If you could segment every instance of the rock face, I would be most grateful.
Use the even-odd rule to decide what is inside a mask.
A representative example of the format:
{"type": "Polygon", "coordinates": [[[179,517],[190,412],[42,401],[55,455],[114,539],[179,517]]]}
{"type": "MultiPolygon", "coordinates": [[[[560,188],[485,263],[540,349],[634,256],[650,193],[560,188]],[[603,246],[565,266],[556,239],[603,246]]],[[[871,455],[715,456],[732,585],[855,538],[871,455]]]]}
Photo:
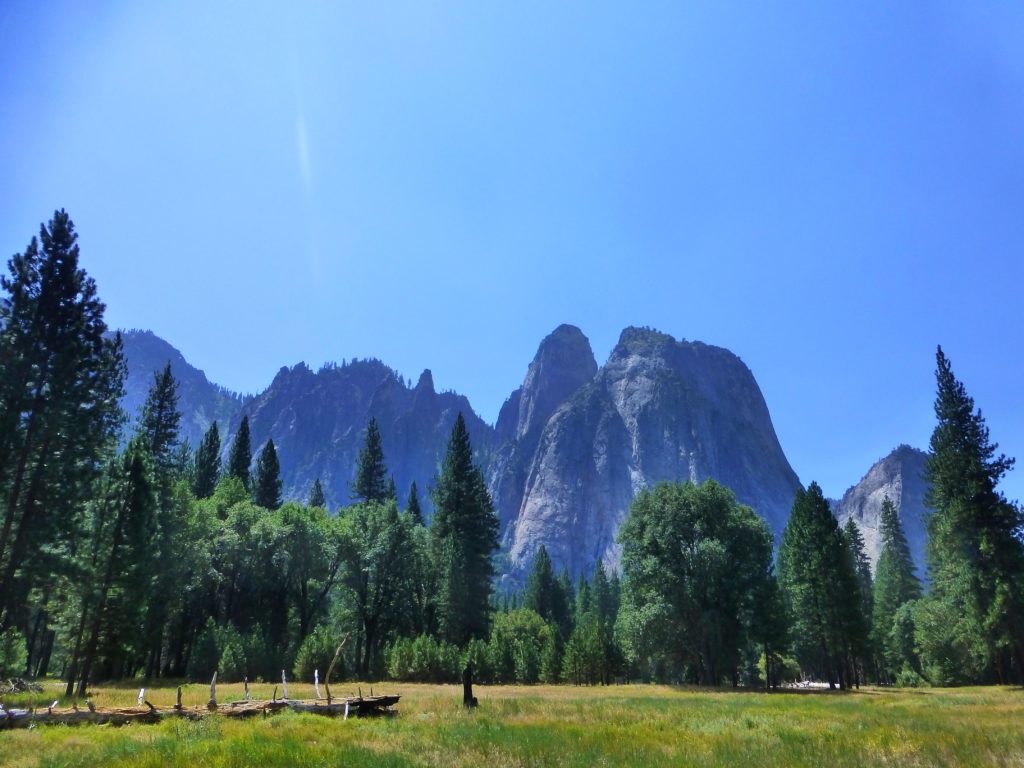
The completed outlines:
{"type": "MultiPolygon", "coordinates": [[[[741,502],[754,506],[778,535],[783,528],[799,483],[780,448],[765,402],[749,369],[732,352],[697,342],[679,341],[650,329],[627,328],[605,366],[554,410],[545,424],[529,464],[518,511],[502,510],[503,516],[514,520],[506,536],[513,574],[526,568],[542,542],[547,548],[557,568],[566,567],[574,574],[590,573],[598,560],[617,567],[621,552],[614,539],[636,492],[660,481],[702,481],[711,477],[733,489],[741,502]]],[[[515,496],[501,495],[502,503],[515,496]]],[[[506,407],[514,408],[514,396],[506,407]]]]}
{"type": "Polygon", "coordinates": [[[541,342],[535,357],[529,366],[523,385],[512,393],[501,409],[495,430],[495,451],[489,466],[488,479],[503,534],[510,530],[510,524],[520,509],[528,472],[543,430],[554,411],[597,373],[597,366],[589,341],[577,327],[562,324],[541,342]]]}
{"type": "Polygon", "coordinates": [[[466,398],[451,392],[436,393],[430,371],[424,371],[415,387],[408,387],[397,373],[377,360],[361,360],[341,366],[328,366],[315,373],[303,363],[280,370],[269,387],[243,409],[249,415],[254,457],[271,436],[274,440],[280,462],[284,498],[306,500],[317,476],[321,479],[329,509],[350,503],[349,486],[354,478],[359,453],[365,442],[365,429],[371,416],[377,420],[388,470],[395,479],[400,504],[404,505],[411,482],[416,481],[425,515],[429,516],[433,510],[428,491],[444,457],[451,431],[459,412],[463,413],[478,462],[486,460],[494,431],[476,415],[466,398]]]}
{"type": "Polygon", "coordinates": [[[928,487],[925,477],[927,453],[906,445],[902,445],[873,465],[861,481],[846,491],[842,499],[834,505],[834,512],[841,525],[845,525],[847,520],[852,518],[860,529],[865,541],[865,548],[874,568],[881,550],[878,525],[881,507],[887,495],[897,509],[919,576],[925,576],[926,515],[928,511],[924,503],[928,487]]]}
{"type": "Polygon", "coordinates": [[[124,353],[128,370],[122,407],[129,416],[129,429],[135,426],[154,379],[154,374],[162,370],[169,361],[178,386],[179,408],[182,414],[179,430],[181,436],[195,449],[212,422],[217,419],[222,439],[229,426],[239,420],[239,415],[247,399],[209,381],[202,371],[189,364],[177,349],[150,331],[131,330],[122,332],[124,353]]]}

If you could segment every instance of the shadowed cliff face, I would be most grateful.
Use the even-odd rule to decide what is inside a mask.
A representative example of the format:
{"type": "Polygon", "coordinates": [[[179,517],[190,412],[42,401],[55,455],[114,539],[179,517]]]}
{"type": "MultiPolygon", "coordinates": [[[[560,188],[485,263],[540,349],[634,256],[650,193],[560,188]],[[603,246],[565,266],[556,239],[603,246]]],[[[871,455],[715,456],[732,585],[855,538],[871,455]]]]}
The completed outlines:
{"type": "Polygon", "coordinates": [[[236,421],[246,399],[210,382],[202,371],[189,364],[177,349],[151,332],[133,330],[122,333],[124,353],[128,370],[122,407],[129,416],[129,428],[133,428],[140,414],[150,388],[154,381],[154,374],[161,371],[170,362],[173,374],[178,384],[179,408],[182,416],[179,428],[180,436],[195,449],[212,422],[216,419],[222,437],[230,424],[236,421]]]}
{"type": "Polygon", "coordinates": [[[596,374],[597,366],[589,341],[577,327],[563,324],[544,339],[528,369],[523,385],[513,393],[502,407],[495,430],[495,451],[488,469],[488,480],[499,516],[500,530],[507,533],[520,507],[527,476],[542,432],[554,411],[596,374]]]}
{"type": "Polygon", "coordinates": [[[660,481],[702,481],[711,477],[733,489],[740,501],[754,507],[778,535],[783,528],[799,483],[781,450],[760,390],[746,366],[729,351],[699,343],[680,342],[655,331],[632,328],[625,330],[605,366],[552,414],[543,430],[529,468],[520,507],[507,537],[513,572],[524,569],[541,543],[545,544],[557,567],[567,566],[572,573],[590,573],[599,559],[616,568],[622,551],[614,540],[635,493],[660,481]]]}
{"type": "Polygon", "coordinates": [[[451,431],[459,412],[463,412],[478,462],[485,461],[494,431],[475,414],[466,398],[451,392],[436,393],[430,371],[424,371],[415,387],[407,387],[400,376],[379,361],[365,360],[338,367],[326,367],[315,374],[304,364],[281,369],[268,389],[245,408],[250,418],[254,457],[269,437],[273,438],[280,461],[284,497],[305,500],[316,478],[320,477],[330,509],[350,503],[349,487],[355,474],[359,453],[365,442],[365,429],[371,416],[377,420],[388,470],[395,480],[400,504],[404,507],[411,482],[416,481],[425,514],[429,517],[433,509],[428,491],[444,457],[451,431]]]}
{"type": "Polygon", "coordinates": [[[865,542],[866,552],[874,568],[881,550],[878,525],[883,500],[887,495],[897,509],[919,577],[924,577],[926,573],[924,552],[927,538],[926,523],[927,510],[924,500],[928,487],[925,477],[927,453],[903,444],[887,456],[874,464],[861,481],[846,491],[842,499],[832,506],[841,526],[851,517],[860,529],[865,542]]]}

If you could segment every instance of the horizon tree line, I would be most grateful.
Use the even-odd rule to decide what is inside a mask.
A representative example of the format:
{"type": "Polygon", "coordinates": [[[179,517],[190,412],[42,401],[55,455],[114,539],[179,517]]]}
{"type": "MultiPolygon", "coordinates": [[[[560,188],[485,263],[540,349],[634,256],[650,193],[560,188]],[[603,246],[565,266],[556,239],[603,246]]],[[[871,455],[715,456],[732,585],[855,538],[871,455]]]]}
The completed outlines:
{"type": "Polygon", "coordinates": [[[629,679],[772,687],[797,678],[814,678],[844,689],[869,682],[904,685],[1021,681],[1024,665],[1024,515],[997,488],[1014,461],[998,453],[983,419],[940,347],[936,355],[936,426],[929,445],[928,589],[917,577],[895,505],[885,498],[879,521],[882,549],[873,575],[856,523],[838,524],[816,482],[798,492],[777,552],[765,521],[718,483],[663,483],[638,494],[620,531],[621,573],[598,566],[575,583],[564,568],[557,576],[549,551],[539,546],[522,589],[496,590],[498,523],[482,471],[475,465],[465,420],[459,413],[430,495],[435,513],[426,521],[414,481],[401,509],[376,422],[370,418],[350,489],[353,502],[329,515],[320,478],[310,488],[308,505],[283,500],[277,447],[268,439],[254,459],[247,415],[225,453],[214,421],[194,453],[180,440],[177,386],[169,364],[157,371],[137,424],[118,448],[126,418],[119,406],[126,374],[119,334],[108,338],[95,284],[80,267],[76,233],[67,213],[58,210],[0,280],[0,673],[42,675],[57,670],[70,694],[84,695],[91,681],[136,677],[271,677],[283,666],[302,673],[325,668],[341,643],[346,676],[456,680],[462,665],[472,663],[480,681],[600,684],[629,679]]]}

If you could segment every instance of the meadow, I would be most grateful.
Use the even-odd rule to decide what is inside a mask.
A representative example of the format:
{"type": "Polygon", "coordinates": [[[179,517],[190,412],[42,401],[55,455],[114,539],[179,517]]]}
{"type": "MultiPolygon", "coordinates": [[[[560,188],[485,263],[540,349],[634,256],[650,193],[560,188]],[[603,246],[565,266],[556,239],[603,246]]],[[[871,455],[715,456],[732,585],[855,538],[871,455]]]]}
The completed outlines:
{"type": "MultiPolygon", "coordinates": [[[[566,686],[476,686],[480,709],[469,712],[462,708],[460,686],[389,684],[374,686],[375,692],[402,693],[397,716],[347,721],[289,713],[243,722],[212,716],[196,722],[169,720],[158,725],[53,727],[0,732],[0,763],[4,766],[262,766],[486,766],[679,766],[746,765],[773,766],[1024,766],[1024,690],[988,688],[762,693],[640,685],[582,688],[566,686]]],[[[137,688],[95,688],[91,697],[97,706],[133,706],[137,688]]],[[[149,689],[145,697],[158,706],[174,704],[174,688],[149,689]]],[[[208,686],[185,686],[183,704],[201,704],[208,698],[208,686]]],[[[241,685],[218,686],[219,702],[241,699],[241,685]]],[[[56,681],[34,699],[41,706],[59,696],[56,681]]],[[[312,686],[288,685],[292,698],[313,697],[312,686]]],[[[253,696],[270,698],[273,685],[255,685],[253,696]]],[[[336,686],[335,694],[355,692],[355,685],[336,686]]],[[[16,703],[26,705],[31,697],[20,696],[16,703]]]]}

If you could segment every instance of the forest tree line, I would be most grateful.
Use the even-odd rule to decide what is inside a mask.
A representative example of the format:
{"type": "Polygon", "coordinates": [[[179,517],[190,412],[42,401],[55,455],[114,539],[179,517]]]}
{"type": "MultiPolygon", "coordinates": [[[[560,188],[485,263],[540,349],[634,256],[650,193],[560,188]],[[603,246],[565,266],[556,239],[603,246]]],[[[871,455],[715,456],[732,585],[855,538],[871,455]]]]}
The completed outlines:
{"type": "Polygon", "coordinates": [[[497,518],[462,417],[457,418],[431,496],[435,513],[426,521],[415,484],[399,500],[376,425],[371,418],[351,488],[355,503],[330,513],[318,480],[305,503],[282,500],[279,460],[272,440],[253,453],[246,417],[225,452],[215,422],[194,451],[180,439],[177,387],[169,365],[157,373],[137,423],[129,427],[119,404],[126,374],[119,336],[108,335],[94,281],[80,268],[74,226],[59,210],[0,280],[0,674],[59,675],[80,696],[92,681],[131,678],[276,678],[283,667],[304,680],[325,669],[342,646],[336,677],[451,681],[471,662],[477,681],[595,684],[636,680],[770,687],[806,677],[844,688],[865,682],[906,685],[1021,681],[1024,665],[1024,517],[997,489],[1013,460],[997,454],[986,425],[940,348],[937,353],[936,423],[929,457],[928,589],[918,580],[895,506],[887,498],[880,518],[881,553],[873,575],[854,521],[840,527],[816,483],[798,492],[776,556],[772,534],[763,519],[718,483],[665,483],[639,493],[619,534],[622,573],[604,570],[573,580],[540,546],[521,590],[496,590],[497,518]]]}

